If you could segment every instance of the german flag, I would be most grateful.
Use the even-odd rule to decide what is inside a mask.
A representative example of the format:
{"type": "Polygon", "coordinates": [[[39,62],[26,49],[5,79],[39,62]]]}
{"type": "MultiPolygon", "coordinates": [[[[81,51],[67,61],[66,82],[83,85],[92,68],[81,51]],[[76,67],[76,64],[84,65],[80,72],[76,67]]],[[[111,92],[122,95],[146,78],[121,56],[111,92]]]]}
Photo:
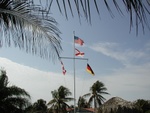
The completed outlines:
{"type": "Polygon", "coordinates": [[[87,62],[87,66],[86,71],[91,74],[94,75],[95,75],[92,69],[88,63],[87,62]]]}

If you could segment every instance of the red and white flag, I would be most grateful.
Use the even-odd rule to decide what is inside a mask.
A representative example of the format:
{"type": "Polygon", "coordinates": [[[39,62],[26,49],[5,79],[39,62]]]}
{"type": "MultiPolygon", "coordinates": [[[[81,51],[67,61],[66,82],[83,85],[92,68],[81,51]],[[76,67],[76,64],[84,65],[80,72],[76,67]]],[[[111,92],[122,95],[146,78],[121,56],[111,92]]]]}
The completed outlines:
{"type": "Polygon", "coordinates": [[[82,39],[76,36],[74,36],[74,42],[82,46],[84,42],[82,39]]]}
{"type": "Polygon", "coordinates": [[[78,56],[83,57],[84,55],[84,53],[79,51],[79,50],[75,48],[75,56],[78,56]]]}
{"type": "Polygon", "coordinates": [[[60,60],[62,67],[62,72],[65,76],[66,73],[66,70],[65,70],[63,62],[60,60]]]}

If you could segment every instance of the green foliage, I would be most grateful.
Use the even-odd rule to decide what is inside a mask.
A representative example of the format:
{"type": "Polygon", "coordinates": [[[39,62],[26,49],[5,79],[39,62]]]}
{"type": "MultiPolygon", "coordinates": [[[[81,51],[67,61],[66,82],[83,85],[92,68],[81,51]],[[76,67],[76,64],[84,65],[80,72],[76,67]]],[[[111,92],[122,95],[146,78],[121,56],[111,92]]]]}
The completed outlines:
{"type": "Polygon", "coordinates": [[[55,90],[51,92],[52,94],[53,99],[48,102],[48,105],[50,105],[49,111],[53,111],[54,109],[55,112],[66,113],[66,108],[69,108],[69,105],[65,102],[68,102],[74,100],[74,99],[67,96],[70,96],[72,94],[69,90],[69,89],[63,86],[61,86],[57,89],[59,90],[55,90]]]}
{"type": "Polygon", "coordinates": [[[7,45],[5,46],[10,46],[14,45],[15,47],[19,47],[19,49],[25,49],[26,53],[31,53],[39,56],[43,58],[48,58],[52,57],[53,58],[57,58],[62,50],[60,43],[61,42],[60,35],[59,37],[60,32],[58,28],[56,27],[57,23],[54,18],[53,18],[48,14],[46,10],[43,10],[42,6],[34,4],[32,4],[31,0],[0,0],[0,36],[1,34],[0,43],[0,47],[3,47],[5,43],[7,45]]]}
{"type": "Polygon", "coordinates": [[[144,113],[150,113],[150,110],[149,110],[144,113]]]}
{"type": "Polygon", "coordinates": [[[89,105],[85,98],[80,96],[78,100],[78,108],[88,108],[89,106],[89,105]]]}
{"type": "Polygon", "coordinates": [[[102,105],[102,102],[104,102],[105,98],[101,95],[106,94],[110,94],[106,92],[107,88],[105,86],[102,82],[97,81],[90,87],[90,91],[91,93],[86,94],[82,97],[87,97],[88,96],[89,97],[90,96],[88,103],[89,105],[93,104],[91,103],[94,102],[94,107],[97,108],[98,108],[98,106],[102,105]]]}
{"type": "Polygon", "coordinates": [[[149,112],[150,108],[150,102],[146,100],[142,99],[138,99],[136,103],[137,108],[139,108],[139,109],[142,113],[149,112]]]}
{"type": "Polygon", "coordinates": [[[36,100],[38,101],[32,104],[34,105],[29,106],[26,110],[26,113],[47,113],[47,108],[46,101],[42,99],[38,99],[40,100],[36,100]]]}
{"type": "Polygon", "coordinates": [[[0,70],[1,71],[0,76],[0,111],[3,113],[22,113],[25,108],[31,103],[29,101],[30,97],[30,96],[25,90],[13,85],[14,86],[9,86],[8,78],[6,74],[6,71],[2,70],[0,70]]]}

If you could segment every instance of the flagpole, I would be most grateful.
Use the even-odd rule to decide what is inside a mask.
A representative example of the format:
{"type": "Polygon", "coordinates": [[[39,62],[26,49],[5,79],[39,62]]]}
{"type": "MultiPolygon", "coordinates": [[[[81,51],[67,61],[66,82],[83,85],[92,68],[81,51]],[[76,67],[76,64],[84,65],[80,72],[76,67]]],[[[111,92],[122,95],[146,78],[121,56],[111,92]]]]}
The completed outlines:
{"type": "MultiPolygon", "coordinates": [[[[60,57],[59,55],[59,58],[68,59],[73,59],[73,63],[74,73],[74,87],[73,85],[74,91],[74,113],[76,113],[76,80],[75,73],[76,75],[75,70],[76,67],[75,66],[75,61],[76,59],[79,60],[87,60],[88,62],[88,59],[86,58],[76,58],[75,56],[75,43],[77,43],[82,46],[84,42],[83,40],[75,36],[75,31],[73,31],[73,57],[60,57]],[[75,41],[76,39],[77,41],[78,42],[75,41]]],[[[87,64],[87,68],[89,73],[93,75],[94,75],[94,73],[90,66],[88,65],[90,64],[87,64]]]]}
{"type": "MultiPolygon", "coordinates": [[[[84,42],[83,40],[75,36],[75,31],[73,31],[73,57],[60,57],[58,58],[69,59],[73,59],[73,63],[74,73],[73,72],[74,76],[74,85],[73,83],[74,87],[73,85],[74,91],[74,113],[76,113],[76,80],[75,73],[76,75],[75,70],[76,67],[75,66],[75,61],[76,59],[79,60],[87,60],[88,62],[88,59],[86,58],[76,58],[75,56],[75,52],[76,54],[75,49],[75,43],[76,43],[82,46],[84,42]]],[[[91,68],[87,62],[87,70],[90,74],[94,75],[94,73],[92,69],[91,68]]],[[[78,52],[80,52],[79,49],[78,52]]],[[[84,54],[85,53],[81,54],[84,55],[84,54]]]]}
{"type": "Polygon", "coordinates": [[[73,45],[74,45],[73,49],[74,53],[73,51],[73,59],[74,57],[73,61],[74,73],[74,113],[76,113],[76,83],[75,70],[75,40],[74,42],[75,31],[73,31],[73,43],[74,41],[73,45]]]}
{"type": "Polygon", "coordinates": [[[88,58],[78,58],[66,57],[61,57],[59,58],[66,59],[72,59],[83,60],[87,60],[88,62],[88,58]]]}

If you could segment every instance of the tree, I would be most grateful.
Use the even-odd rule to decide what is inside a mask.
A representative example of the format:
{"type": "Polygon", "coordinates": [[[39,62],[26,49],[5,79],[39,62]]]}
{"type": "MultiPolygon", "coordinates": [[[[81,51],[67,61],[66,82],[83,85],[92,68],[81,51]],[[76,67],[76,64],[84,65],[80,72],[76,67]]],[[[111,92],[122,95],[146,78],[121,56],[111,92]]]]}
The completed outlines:
{"type": "Polygon", "coordinates": [[[88,106],[88,104],[85,98],[80,96],[78,100],[78,107],[81,108],[87,108],[88,106]]]}
{"type": "Polygon", "coordinates": [[[94,103],[94,108],[96,108],[102,104],[103,101],[104,103],[105,98],[101,95],[104,94],[110,94],[104,91],[108,90],[107,89],[103,83],[98,81],[96,81],[92,86],[90,89],[91,93],[88,93],[83,96],[84,97],[90,96],[88,103],[91,105],[93,101],[94,103]]]}
{"type": "Polygon", "coordinates": [[[146,100],[142,99],[138,99],[135,104],[137,107],[142,113],[149,112],[150,108],[150,102],[146,100]]]}
{"type": "Polygon", "coordinates": [[[23,112],[23,111],[25,108],[26,107],[31,103],[29,101],[30,97],[30,96],[25,90],[18,87],[14,85],[10,86],[9,85],[8,78],[6,74],[6,71],[2,70],[1,69],[0,78],[0,111],[3,113],[19,113],[23,112]]]}
{"type": "Polygon", "coordinates": [[[59,29],[56,27],[57,23],[54,18],[50,17],[50,16],[45,9],[44,11],[41,6],[32,3],[32,0],[0,0],[0,35],[2,36],[0,39],[0,47],[4,46],[4,42],[7,46],[15,45],[13,46],[18,47],[23,50],[24,48],[27,53],[30,53],[35,54],[43,58],[50,58],[48,57],[56,58],[58,57],[60,52],[62,49],[60,43],[61,40],[59,35],[60,33],[59,29]]]}
{"type": "Polygon", "coordinates": [[[47,113],[47,108],[46,101],[42,99],[38,99],[40,100],[36,100],[38,101],[34,103],[31,109],[31,113],[35,112],[36,113],[47,113]]]}
{"type": "Polygon", "coordinates": [[[57,112],[55,113],[66,113],[66,108],[69,108],[69,105],[65,102],[68,102],[74,100],[74,99],[67,96],[70,96],[72,94],[69,90],[69,89],[63,86],[61,86],[57,89],[59,90],[55,90],[51,92],[52,94],[53,99],[48,102],[48,105],[50,105],[50,109],[54,110],[55,111],[57,112]]]}
{"type": "Polygon", "coordinates": [[[47,108],[46,101],[42,100],[44,99],[38,99],[40,100],[36,100],[38,101],[34,103],[33,106],[34,111],[36,111],[40,113],[43,112],[41,113],[46,113],[47,112],[47,108]]]}

